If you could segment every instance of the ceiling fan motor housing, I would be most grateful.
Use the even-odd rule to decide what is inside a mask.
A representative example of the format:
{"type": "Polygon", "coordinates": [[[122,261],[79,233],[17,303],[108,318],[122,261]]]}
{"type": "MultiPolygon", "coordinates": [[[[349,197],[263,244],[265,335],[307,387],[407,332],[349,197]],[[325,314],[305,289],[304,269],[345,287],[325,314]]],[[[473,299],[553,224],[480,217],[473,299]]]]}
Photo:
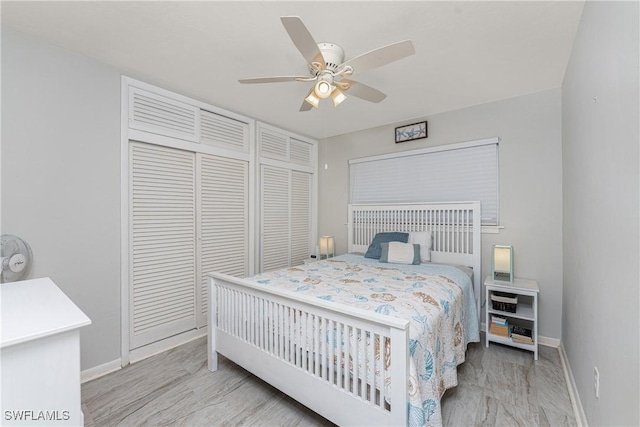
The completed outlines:
{"type": "Polygon", "coordinates": [[[331,43],[319,43],[318,46],[323,56],[325,63],[326,68],[333,72],[337,71],[339,65],[344,62],[344,50],[339,46],[335,44],[331,43]]]}

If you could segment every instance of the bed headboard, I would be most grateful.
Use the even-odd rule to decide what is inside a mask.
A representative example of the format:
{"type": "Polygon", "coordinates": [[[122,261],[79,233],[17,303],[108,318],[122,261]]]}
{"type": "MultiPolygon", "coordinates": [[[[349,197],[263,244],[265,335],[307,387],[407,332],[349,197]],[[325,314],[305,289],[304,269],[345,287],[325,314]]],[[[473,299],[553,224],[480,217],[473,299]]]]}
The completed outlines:
{"type": "Polygon", "coordinates": [[[390,231],[408,232],[431,231],[433,239],[431,259],[435,263],[460,264],[473,268],[474,292],[480,317],[481,285],[481,227],[480,202],[447,202],[441,203],[404,204],[349,205],[348,220],[348,251],[364,253],[376,233],[390,231]]]}

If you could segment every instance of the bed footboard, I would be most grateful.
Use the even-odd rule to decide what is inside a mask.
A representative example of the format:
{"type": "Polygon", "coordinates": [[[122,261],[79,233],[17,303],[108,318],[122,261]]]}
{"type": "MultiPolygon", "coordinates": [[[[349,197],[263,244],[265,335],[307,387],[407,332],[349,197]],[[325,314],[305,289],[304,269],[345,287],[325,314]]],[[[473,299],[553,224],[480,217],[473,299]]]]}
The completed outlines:
{"type": "Polygon", "coordinates": [[[209,335],[208,345],[209,369],[214,372],[217,368],[217,353],[221,354],[326,418],[339,425],[407,425],[409,358],[409,321],[328,303],[319,299],[301,295],[294,298],[280,291],[226,275],[210,274],[209,285],[210,302],[208,315],[209,335]]]}

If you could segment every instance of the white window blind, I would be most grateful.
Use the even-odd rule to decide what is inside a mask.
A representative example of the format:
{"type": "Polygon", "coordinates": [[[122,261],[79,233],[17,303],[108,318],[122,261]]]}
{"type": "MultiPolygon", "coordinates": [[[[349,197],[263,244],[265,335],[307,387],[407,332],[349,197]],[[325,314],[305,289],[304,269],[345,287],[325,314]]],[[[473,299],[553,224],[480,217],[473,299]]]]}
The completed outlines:
{"type": "Polygon", "coordinates": [[[423,150],[417,150],[385,156],[378,156],[350,161],[350,203],[355,204],[440,202],[445,201],[481,201],[482,217],[482,225],[498,225],[498,139],[494,139],[467,143],[455,144],[423,150]]]}

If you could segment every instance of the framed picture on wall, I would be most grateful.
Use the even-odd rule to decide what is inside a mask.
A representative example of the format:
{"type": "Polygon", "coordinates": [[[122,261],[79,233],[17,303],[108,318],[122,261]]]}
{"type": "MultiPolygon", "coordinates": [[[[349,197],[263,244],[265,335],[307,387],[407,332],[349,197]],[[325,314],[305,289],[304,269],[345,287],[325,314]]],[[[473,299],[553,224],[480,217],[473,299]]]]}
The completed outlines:
{"type": "Polygon", "coordinates": [[[427,121],[423,121],[425,122],[420,122],[395,128],[395,143],[399,143],[409,141],[425,138],[427,138],[427,121]]]}

